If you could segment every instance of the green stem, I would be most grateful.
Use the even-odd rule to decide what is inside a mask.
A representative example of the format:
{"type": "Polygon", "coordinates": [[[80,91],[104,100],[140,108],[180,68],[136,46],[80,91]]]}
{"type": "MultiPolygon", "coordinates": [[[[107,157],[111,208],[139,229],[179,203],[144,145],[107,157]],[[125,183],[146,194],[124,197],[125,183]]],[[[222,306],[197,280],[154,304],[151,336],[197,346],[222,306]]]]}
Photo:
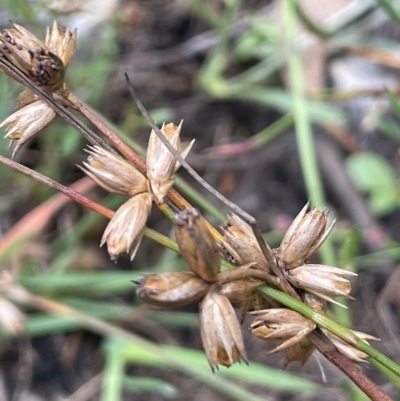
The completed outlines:
{"type": "Polygon", "coordinates": [[[297,28],[296,13],[291,0],[284,0],[284,15],[285,31],[287,35],[287,44],[288,48],[287,61],[288,70],[293,99],[293,113],[295,124],[296,137],[298,146],[301,166],[308,194],[313,204],[318,208],[323,208],[325,205],[324,192],[321,183],[317,162],[316,152],[314,144],[314,139],[306,107],[306,101],[303,70],[300,57],[296,52],[294,48],[294,43],[297,33],[297,28]]]}
{"type": "Polygon", "coordinates": [[[274,139],[279,135],[288,129],[293,125],[293,116],[291,113],[287,113],[266,128],[261,131],[252,137],[251,139],[252,147],[258,148],[268,143],[274,139]]]}
{"type": "MultiPolygon", "coordinates": [[[[295,129],[301,167],[308,195],[313,205],[322,210],[326,205],[325,197],[317,161],[316,150],[314,144],[314,138],[306,105],[306,97],[304,83],[304,75],[300,57],[294,48],[294,45],[297,34],[297,29],[296,10],[292,0],[284,0],[284,23],[287,41],[287,60],[288,72],[293,98],[293,114],[295,125],[295,129]]],[[[321,259],[324,264],[331,265],[335,264],[335,260],[332,245],[328,238],[323,247],[320,248],[321,259]]]]}
{"type": "Polygon", "coordinates": [[[105,364],[101,396],[101,401],[111,401],[120,400],[123,388],[124,371],[124,367],[125,363],[123,355],[119,352],[106,352],[105,364]]]}
{"type": "Polygon", "coordinates": [[[317,312],[313,309],[303,303],[276,289],[267,286],[263,286],[258,289],[267,296],[300,313],[322,327],[326,329],[348,343],[361,351],[362,351],[400,377],[400,366],[380,352],[359,338],[350,330],[342,326],[337,322],[317,312]]]}

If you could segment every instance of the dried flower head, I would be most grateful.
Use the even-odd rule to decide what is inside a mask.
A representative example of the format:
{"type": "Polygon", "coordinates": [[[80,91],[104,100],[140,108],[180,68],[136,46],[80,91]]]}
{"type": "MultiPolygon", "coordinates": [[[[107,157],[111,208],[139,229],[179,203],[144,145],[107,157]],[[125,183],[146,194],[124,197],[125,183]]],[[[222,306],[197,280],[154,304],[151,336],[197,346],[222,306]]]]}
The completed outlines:
{"type": "Polygon", "coordinates": [[[210,290],[203,299],[200,304],[200,322],[201,336],[207,359],[213,372],[217,368],[219,364],[229,367],[242,358],[247,364],[247,358],[245,350],[240,326],[234,310],[227,297],[217,293],[216,291],[210,290]]]}
{"type": "Polygon", "coordinates": [[[357,274],[347,270],[330,266],[315,264],[306,264],[290,270],[286,271],[286,276],[288,280],[294,287],[302,289],[314,294],[317,296],[342,306],[344,306],[333,299],[334,297],[343,296],[350,298],[349,294],[351,290],[351,286],[350,281],[342,277],[345,275],[357,276],[357,274]]]}
{"type": "Polygon", "coordinates": [[[148,193],[141,193],[130,199],[121,206],[119,208],[107,226],[101,240],[101,246],[106,242],[108,251],[112,260],[117,260],[118,256],[123,253],[130,253],[131,259],[133,259],[135,255],[144,233],[146,223],[152,207],[152,196],[148,193]]]}
{"type": "Polygon", "coordinates": [[[226,296],[230,302],[235,303],[243,302],[252,297],[255,291],[263,282],[258,280],[253,280],[244,278],[246,279],[241,279],[229,282],[222,285],[219,291],[220,294],[226,296]]]}
{"type": "MultiPolygon", "coordinates": [[[[251,227],[238,216],[234,214],[228,215],[229,224],[224,229],[224,236],[222,240],[222,246],[235,260],[236,264],[243,265],[252,262],[256,262],[257,267],[270,272],[270,269],[251,228],[251,227]]],[[[265,245],[269,248],[268,244],[265,245]]]]}
{"type": "Polygon", "coordinates": [[[51,52],[47,46],[27,30],[20,25],[14,24],[14,29],[4,29],[0,34],[0,54],[4,57],[39,86],[43,86],[46,90],[53,91],[61,89],[64,83],[65,67],[59,56],[51,52]]]}
{"type": "Polygon", "coordinates": [[[24,330],[25,322],[25,316],[20,310],[17,306],[8,300],[0,296],[0,324],[7,332],[11,334],[16,335],[20,333],[24,330]]]}
{"type": "MultiPolygon", "coordinates": [[[[327,330],[323,328],[320,328],[323,332],[341,353],[351,360],[355,362],[362,363],[366,362],[366,359],[369,358],[369,355],[355,348],[327,330]]],[[[379,341],[380,339],[376,337],[357,331],[353,331],[354,334],[368,344],[367,340],[372,340],[379,341]]]]}
{"type": "Polygon", "coordinates": [[[76,29],[72,32],[67,28],[60,27],[56,21],[54,21],[53,26],[47,28],[45,43],[49,50],[60,58],[63,63],[65,68],[67,68],[75,52],[77,33],[76,29]]]}
{"type": "Polygon", "coordinates": [[[321,313],[326,313],[327,309],[326,300],[319,297],[311,293],[307,292],[303,292],[302,297],[303,302],[315,310],[321,313]]]}
{"type": "Polygon", "coordinates": [[[287,231],[277,252],[278,260],[282,261],[285,269],[290,269],[305,263],[308,258],[321,246],[331,231],[335,223],[334,221],[326,231],[328,212],[322,212],[316,209],[306,213],[309,204],[308,202],[295,219],[287,231]]]}
{"type": "Polygon", "coordinates": [[[302,367],[305,364],[314,351],[315,347],[312,342],[308,337],[304,337],[298,342],[285,350],[285,359],[283,367],[286,368],[287,365],[295,361],[299,362],[302,367]]]}
{"type": "MultiPolygon", "coordinates": [[[[72,33],[67,29],[60,28],[55,21],[53,27],[48,29],[45,44],[20,25],[14,24],[14,28],[0,31],[0,58],[5,58],[36,84],[54,95],[55,100],[64,104],[70,105],[67,99],[69,94],[64,82],[65,71],[74,53],[76,40],[76,30],[72,33]]],[[[6,137],[18,143],[13,152],[13,158],[21,146],[33,138],[46,126],[52,121],[56,114],[47,104],[27,90],[18,97],[16,111],[1,124],[1,126],[9,124],[6,137]]],[[[23,83],[20,77],[0,63],[0,70],[19,82],[23,83]]]]}
{"type": "Polygon", "coordinates": [[[21,108],[12,114],[1,123],[0,127],[7,126],[5,139],[7,138],[13,141],[18,141],[13,151],[13,157],[23,145],[29,141],[34,137],[52,121],[57,114],[45,103],[41,101],[35,101],[21,108]]]}
{"type": "Polygon", "coordinates": [[[204,280],[211,282],[215,280],[220,270],[220,257],[217,244],[212,235],[204,219],[196,209],[182,211],[176,215],[175,222],[175,234],[178,245],[182,255],[190,267],[192,271],[204,280]]]}
{"type": "Polygon", "coordinates": [[[136,291],[137,295],[141,297],[145,302],[159,306],[182,306],[198,301],[204,296],[208,289],[208,284],[194,274],[189,272],[165,272],[167,273],[162,273],[145,276],[138,284],[140,284],[136,291]]]}
{"type": "MultiPolygon", "coordinates": [[[[290,363],[295,361],[299,362],[302,367],[312,354],[315,348],[314,344],[312,342],[308,337],[305,337],[298,342],[285,350],[285,354],[284,369],[290,363]]],[[[326,301],[320,298],[313,294],[307,292],[303,292],[302,295],[303,302],[312,308],[321,313],[325,313],[327,308],[326,307],[326,301]]]]}
{"type": "Polygon", "coordinates": [[[93,146],[86,150],[89,155],[87,162],[83,162],[84,167],[79,167],[99,185],[107,191],[118,194],[132,197],[140,193],[149,192],[149,182],[134,166],[121,157],[98,146],[93,146]]]}
{"type": "MultiPolygon", "coordinates": [[[[146,161],[147,167],[147,176],[150,182],[152,191],[158,201],[162,200],[172,186],[174,181],[172,177],[173,175],[180,166],[180,164],[173,155],[162,142],[153,130],[152,130],[148,144],[146,161]]],[[[171,123],[162,126],[161,131],[176,150],[184,158],[187,156],[194,142],[194,139],[182,152],[181,149],[180,135],[182,126],[182,121],[178,127],[171,123]]]]}
{"type": "Polygon", "coordinates": [[[249,312],[256,317],[250,327],[251,333],[261,339],[268,341],[285,341],[268,353],[272,353],[292,346],[300,341],[316,327],[315,323],[293,310],[282,308],[271,309],[249,312]]]}

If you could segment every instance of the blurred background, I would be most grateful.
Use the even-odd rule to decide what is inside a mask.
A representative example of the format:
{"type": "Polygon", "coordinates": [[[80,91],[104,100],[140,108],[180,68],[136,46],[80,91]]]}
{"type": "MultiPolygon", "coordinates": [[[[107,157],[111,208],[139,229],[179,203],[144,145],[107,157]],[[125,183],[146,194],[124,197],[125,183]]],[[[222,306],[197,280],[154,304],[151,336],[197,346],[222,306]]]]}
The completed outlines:
{"type": "MultiPolygon", "coordinates": [[[[344,325],[382,338],[373,345],[399,363],[400,257],[400,186],[399,182],[400,110],[400,0],[269,1],[257,0],[156,0],[52,1],[2,0],[0,7],[0,28],[10,27],[10,21],[23,25],[43,40],[53,20],[78,31],[78,47],[65,79],[71,90],[105,117],[118,133],[133,149],[145,148],[150,131],[130,97],[123,74],[127,72],[146,108],[158,123],[184,120],[182,140],[197,139],[188,161],[214,187],[256,217],[271,247],[278,246],[287,227],[309,198],[327,206],[337,221],[332,237],[332,264],[358,272],[358,277],[352,281],[354,301],[344,301],[349,309],[330,308],[330,314],[344,325]],[[315,139],[306,141],[310,131],[315,139]]],[[[3,287],[26,290],[30,298],[25,302],[13,302],[0,295],[0,401],[33,401],[204,400],[297,401],[312,400],[368,400],[342,373],[315,352],[302,369],[296,362],[283,370],[283,354],[266,355],[274,346],[249,335],[247,319],[242,326],[251,366],[238,365],[212,374],[203,354],[198,326],[197,305],[173,310],[151,307],[135,297],[135,281],[143,273],[188,270],[180,256],[144,238],[134,262],[123,256],[115,265],[99,242],[108,220],[56,195],[54,190],[0,164],[0,262],[3,287]]],[[[16,160],[68,186],[84,176],[76,166],[86,159],[84,138],[59,118],[40,135],[19,151],[16,160]]],[[[176,187],[216,225],[221,224],[226,210],[180,170],[176,187]]],[[[370,362],[362,369],[395,399],[399,399],[400,380],[370,362]]],[[[3,74],[0,78],[0,121],[8,117],[21,87],[3,74]]],[[[92,185],[87,196],[115,210],[125,199],[92,185]]],[[[170,236],[172,224],[155,208],[147,226],[170,236]]],[[[0,141],[0,154],[11,156],[7,139],[0,141]]]]}

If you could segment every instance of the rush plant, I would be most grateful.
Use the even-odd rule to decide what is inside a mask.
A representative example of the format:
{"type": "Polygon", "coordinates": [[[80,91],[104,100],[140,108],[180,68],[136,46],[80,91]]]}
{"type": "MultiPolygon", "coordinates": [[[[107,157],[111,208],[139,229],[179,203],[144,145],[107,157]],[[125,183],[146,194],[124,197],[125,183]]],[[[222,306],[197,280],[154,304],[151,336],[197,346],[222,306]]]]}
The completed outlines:
{"type": "MultiPolygon", "coordinates": [[[[80,168],[93,180],[107,191],[128,197],[126,202],[114,212],[88,199],[81,194],[2,156],[0,161],[57,189],[87,207],[100,213],[110,219],[100,244],[106,244],[111,259],[116,261],[121,254],[128,253],[133,259],[143,236],[147,236],[165,246],[180,252],[188,265],[187,272],[167,272],[149,275],[137,281],[137,295],[150,304],[171,308],[198,302],[200,318],[200,334],[207,359],[212,370],[218,369],[219,365],[230,366],[241,360],[247,363],[247,356],[240,323],[232,304],[241,304],[242,318],[249,312],[254,318],[250,326],[251,333],[262,340],[277,342],[278,346],[270,352],[285,350],[285,365],[297,360],[302,366],[316,349],[336,365],[373,400],[390,400],[389,396],[358,369],[354,363],[362,363],[371,357],[399,376],[400,367],[368,344],[367,340],[377,340],[370,335],[346,329],[326,316],[327,302],[341,303],[334,298],[341,296],[350,298],[351,284],[345,276],[355,276],[355,273],[333,266],[309,263],[310,256],[319,249],[332,230],[334,223],[328,224],[328,212],[315,209],[308,211],[309,204],[305,205],[288,229],[279,247],[273,250],[264,239],[255,219],[226,199],[202,179],[185,160],[193,141],[183,149],[180,140],[182,125],[166,124],[159,129],[139,101],[128,78],[128,85],[139,108],[152,128],[145,161],[130,148],[76,97],[67,88],[64,81],[65,71],[73,55],[77,34],[54,24],[43,43],[23,27],[17,25],[0,33],[0,70],[28,88],[18,97],[16,111],[0,125],[6,126],[6,136],[14,145],[13,157],[24,144],[39,133],[58,114],[80,131],[91,144],[86,150],[89,156],[80,168]],[[204,187],[227,205],[232,210],[220,230],[214,227],[185,199],[173,188],[175,171],[183,165],[204,187]],[[147,228],[147,218],[155,205],[175,224],[175,241],[147,228]],[[111,144],[107,143],[83,123],[75,114],[88,118],[111,144]]],[[[5,298],[28,301],[26,292],[6,292],[10,278],[2,275],[0,285],[0,301],[11,310],[13,306],[5,298]]]]}

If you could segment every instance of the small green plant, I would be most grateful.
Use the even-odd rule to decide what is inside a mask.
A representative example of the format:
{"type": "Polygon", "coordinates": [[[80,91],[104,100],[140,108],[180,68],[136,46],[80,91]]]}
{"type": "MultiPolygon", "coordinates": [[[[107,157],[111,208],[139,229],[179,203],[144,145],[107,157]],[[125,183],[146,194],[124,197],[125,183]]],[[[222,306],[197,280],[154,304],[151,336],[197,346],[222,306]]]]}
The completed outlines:
{"type": "Polygon", "coordinates": [[[368,203],[371,210],[376,216],[384,216],[396,210],[400,205],[400,187],[393,169],[389,163],[381,156],[375,153],[369,152],[358,152],[348,157],[346,161],[346,167],[349,175],[355,187],[363,193],[368,195],[368,203]]]}

